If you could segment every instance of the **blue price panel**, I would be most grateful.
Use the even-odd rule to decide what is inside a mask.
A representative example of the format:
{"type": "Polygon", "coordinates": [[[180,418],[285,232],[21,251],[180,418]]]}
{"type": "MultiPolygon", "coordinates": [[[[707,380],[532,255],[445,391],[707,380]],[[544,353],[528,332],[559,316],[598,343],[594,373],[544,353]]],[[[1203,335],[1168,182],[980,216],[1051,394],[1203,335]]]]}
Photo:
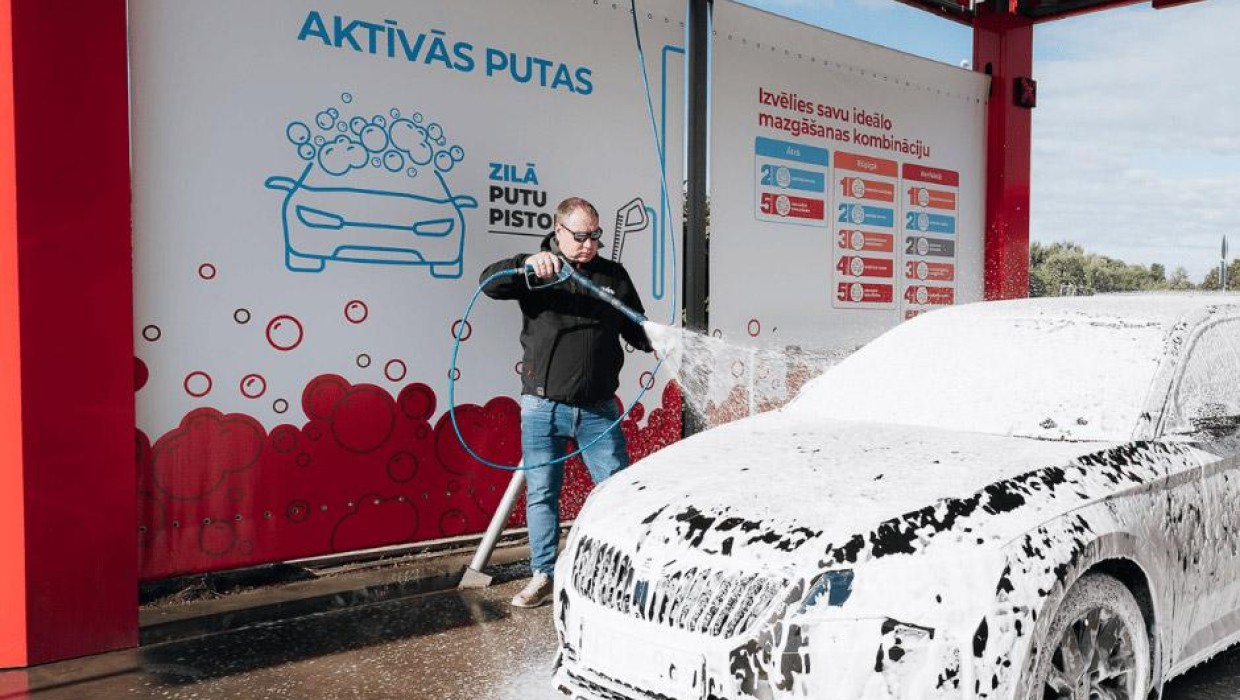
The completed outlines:
{"type": "Polygon", "coordinates": [[[797,190],[820,193],[825,192],[825,174],[816,172],[812,172],[771,163],[763,163],[760,167],[760,185],[773,188],[797,190]]]}
{"type": "Polygon", "coordinates": [[[955,234],[955,218],[951,216],[924,212],[906,212],[906,230],[945,234],[955,234]]]}
{"type": "Polygon", "coordinates": [[[855,225],[860,225],[882,227],[894,227],[894,210],[889,208],[850,203],[842,203],[837,205],[837,222],[855,225]]]}
{"type": "Polygon", "coordinates": [[[829,166],[829,155],[826,149],[762,137],[757,137],[755,143],[755,151],[756,155],[769,158],[825,167],[829,166]]]}

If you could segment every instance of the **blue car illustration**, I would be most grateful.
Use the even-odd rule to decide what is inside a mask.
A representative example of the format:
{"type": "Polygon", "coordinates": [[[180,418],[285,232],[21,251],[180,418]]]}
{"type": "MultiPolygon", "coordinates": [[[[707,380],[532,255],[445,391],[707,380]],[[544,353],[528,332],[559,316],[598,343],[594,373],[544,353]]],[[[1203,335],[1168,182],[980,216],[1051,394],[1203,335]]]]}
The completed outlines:
{"type": "Polygon", "coordinates": [[[373,264],[428,265],[432,276],[438,278],[461,278],[465,227],[463,211],[478,207],[477,199],[467,195],[453,195],[440,173],[432,170],[443,197],[427,197],[404,192],[336,186],[325,187],[306,184],[306,179],[313,166],[308,166],[297,179],[281,176],[270,177],[264,182],[267,188],[286,192],[282,207],[286,267],[291,271],[321,272],[329,260],[373,264]]]}

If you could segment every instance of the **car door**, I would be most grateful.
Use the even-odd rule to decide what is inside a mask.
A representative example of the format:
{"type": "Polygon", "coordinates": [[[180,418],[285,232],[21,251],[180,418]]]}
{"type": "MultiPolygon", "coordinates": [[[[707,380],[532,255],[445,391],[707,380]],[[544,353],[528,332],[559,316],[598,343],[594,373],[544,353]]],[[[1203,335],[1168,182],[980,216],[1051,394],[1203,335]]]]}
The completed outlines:
{"type": "Polygon", "coordinates": [[[1219,316],[1206,322],[1189,338],[1178,377],[1173,382],[1165,415],[1164,439],[1188,442],[1200,450],[1183,472],[1173,475],[1166,493],[1168,526],[1172,536],[1181,585],[1173,592],[1173,642],[1179,662],[1193,661],[1240,633],[1240,456],[1240,331],[1240,318],[1219,316]]]}

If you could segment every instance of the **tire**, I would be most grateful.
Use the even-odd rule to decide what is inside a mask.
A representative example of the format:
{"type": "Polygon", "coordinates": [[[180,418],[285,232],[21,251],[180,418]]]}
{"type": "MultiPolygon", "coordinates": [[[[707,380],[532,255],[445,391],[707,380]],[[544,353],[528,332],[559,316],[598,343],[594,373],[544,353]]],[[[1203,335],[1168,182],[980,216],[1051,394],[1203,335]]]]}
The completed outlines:
{"type": "Polygon", "coordinates": [[[1149,690],[1151,654],[1146,624],[1137,602],[1129,590],[1115,578],[1101,574],[1091,574],[1080,578],[1063,599],[1043,639],[1038,641],[1039,655],[1028,697],[1032,700],[1145,700],[1149,690]]]}

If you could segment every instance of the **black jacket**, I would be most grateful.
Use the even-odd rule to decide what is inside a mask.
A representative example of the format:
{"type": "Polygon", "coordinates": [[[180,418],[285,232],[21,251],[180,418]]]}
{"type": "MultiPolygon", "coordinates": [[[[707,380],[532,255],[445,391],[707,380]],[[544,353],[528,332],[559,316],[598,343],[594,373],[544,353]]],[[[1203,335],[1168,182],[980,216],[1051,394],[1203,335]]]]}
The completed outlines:
{"type": "MultiPolygon", "coordinates": [[[[572,280],[544,289],[529,289],[522,275],[498,278],[483,290],[486,295],[495,299],[517,299],[524,316],[520,339],[523,349],[522,393],[579,405],[598,402],[615,396],[624,359],[619,337],[623,337],[632,347],[648,352],[653,349],[643,330],[606,303],[590,295],[572,280]]],[[[644,310],[630,277],[621,265],[599,256],[576,269],[604,289],[610,289],[625,305],[642,314],[644,310]]],[[[523,267],[527,254],[497,261],[482,272],[480,281],[501,270],[523,267]]],[[[560,252],[552,234],[543,239],[541,250],[560,252]]]]}

